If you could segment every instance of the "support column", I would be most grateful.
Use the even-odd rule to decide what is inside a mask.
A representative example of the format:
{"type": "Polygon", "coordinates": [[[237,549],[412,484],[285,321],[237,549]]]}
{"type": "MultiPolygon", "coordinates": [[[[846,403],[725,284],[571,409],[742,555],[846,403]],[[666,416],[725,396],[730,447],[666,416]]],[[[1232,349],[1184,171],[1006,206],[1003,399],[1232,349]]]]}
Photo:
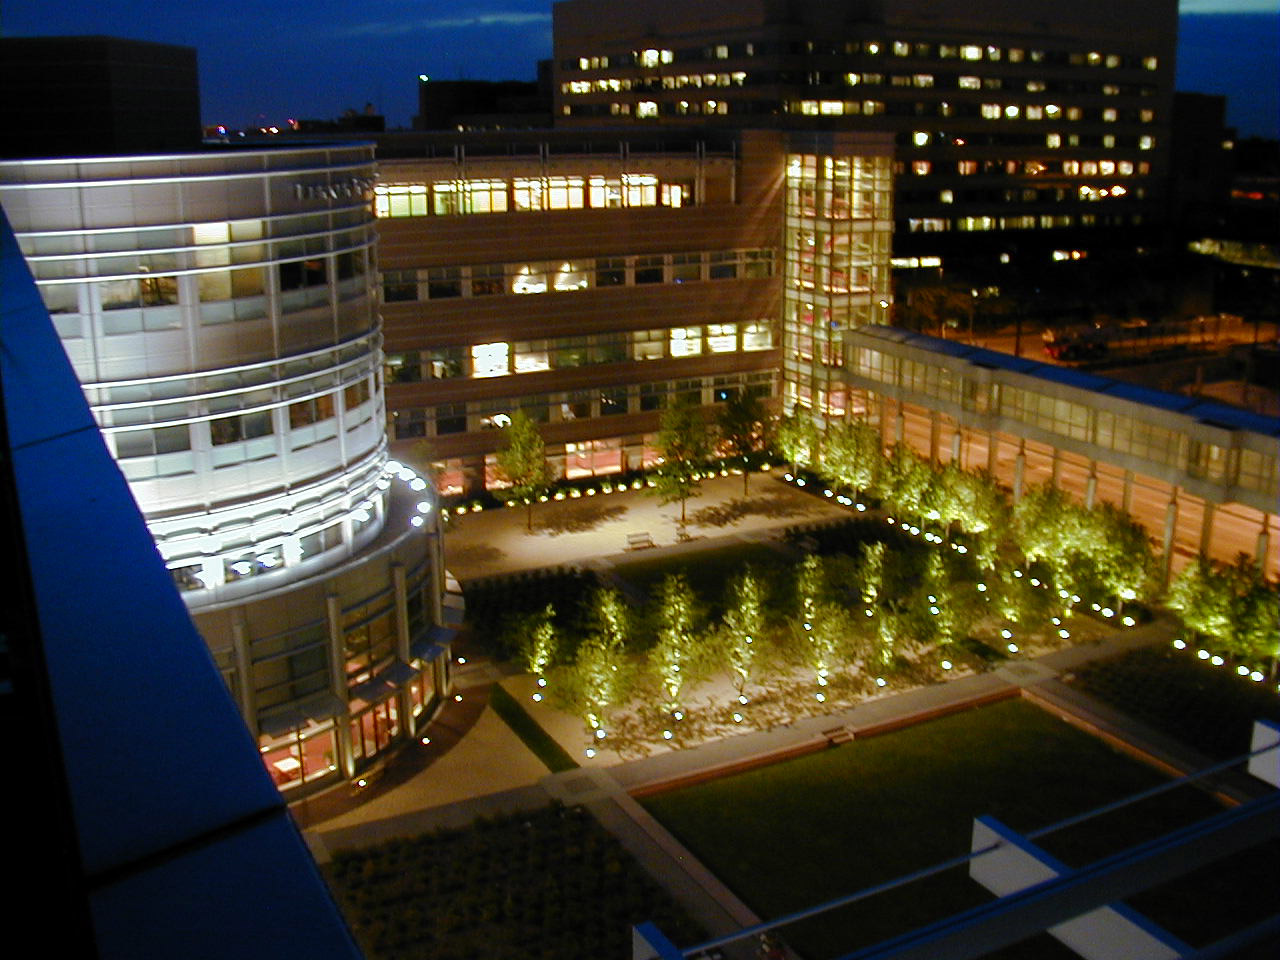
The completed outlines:
{"type": "Polygon", "coordinates": [[[231,616],[231,624],[233,643],[233,650],[239,682],[239,702],[240,710],[253,738],[257,741],[259,731],[254,693],[254,679],[244,612],[242,607],[234,607],[231,616]]]}
{"type": "Polygon", "coordinates": [[[1095,504],[1098,480],[1097,473],[1097,465],[1096,461],[1090,461],[1090,473],[1087,478],[1085,497],[1085,505],[1087,509],[1092,509],[1095,504]]]}
{"type": "MultiPolygon", "coordinates": [[[[329,655],[331,692],[345,705],[349,703],[345,670],[345,657],[339,601],[337,594],[326,595],[325,603],[329,641],[329,655]]],[[[343,714],[335,718],[337,753],[337,765],[346,778],[354,777],[354,759],[351,753],[349,739],[349,707],[344,706],[343,714]]]]}
{"type": "Polygon", "coordinates": [[[1050,484],[1053,489],[1058,489],[1060,480],[1061,458],[1060,451],[1055,446],[1052,451],[1050,484]]]}
{"type": "Polygon", "coordinates": [[[903,443],[905,434],[905,416],[903,404],[899,400],[895,423],[895,443],[903,443]]]}
{"type": "Polygon", "coordinates": [[[1213,527],[1216,505],[1206,500],[1203,504],[1203,513],[1198,551],[1201,557],[1207,557],[1209,544],[1212,538],[1213,527]]]}
{"type": "Polygon", "coordinates": [[[1022,498],[1025,476],[1026,459],[1025,446],[1025,441],[1020,441],[1018,452],[1015,457],[1015,464],[1013,488],[1013,502],[1017,502],[1022,498]]]}
{"type": "Polygon", "coordinates": [[[940,414],[935,410],[930,412],[929,447],[929,459],[930,465],[936,467],[938,463],[938,454],[940,435],[940,414]]]}
{"type": "Polygon", "coordinates": [[[962,455],[962,432],[958,429],[953,432],[951,439],[951,458],[952,462],[957,464],[962,470],[964,466],[962,455]]]}
{"type": "Polygon", "coordinates": [[[1167,587],[1171,576],[1172,555],[1178,517],[1177,489],[1175,486],[1167,507],[1162,545],[1163,552],[1162,567],[1162,587],[1167,587]]]}
{"type": "Polygon", "coordinates": [[[1131,505],[1134,475],[1131,470],[1126,469],[1123,475],[1122,510],[1127,513],[1131,513],[1131,505]]]}
{"type": "Polygon", "coordinates": [[[1260,571],[1265,572],[1267,555],[1269,551],[1270,539],[1269,528],[1270,514],[1263,514],[1261,527],[1257,537],[1255,552],[1256,563],[1260,571]]]}
{"type": "Polygon", "coordinates": [[[988,433],[988,442],[987,471],[992,477],[996,476],[998,465],[999,439],[999,435],[995,430],[988,433]]]}

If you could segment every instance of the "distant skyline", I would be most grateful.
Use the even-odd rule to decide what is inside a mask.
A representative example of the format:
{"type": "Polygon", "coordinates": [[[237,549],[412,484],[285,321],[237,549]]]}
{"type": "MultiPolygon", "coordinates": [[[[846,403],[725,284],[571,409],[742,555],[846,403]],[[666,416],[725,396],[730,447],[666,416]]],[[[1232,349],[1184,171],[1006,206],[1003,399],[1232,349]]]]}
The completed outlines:
{"type": "MultiPolygon", "coordinates": [[[[0,13],[0,36],[102,34],[192,46],[198,50],[204,122],[243,126],[259,122],[282,124],[288,117],[327,119],[369,103],[386,116],[389,127],[408,127],[416,110],[416,78],[420,73],[443,79],[534,79],[537,60],[551,57],[551,0],[491,0],[484,8],[464,10],[442,0],[367,0],[359,6],[334,0],[281,0],[269,5],[243,0],[181,6],[149,0],[5,0],[0,13]]],[[[1228,95],[1228,121],[1243,136],[1280,137],[1280,0],[1182,0],[1177,89],[1228,95]]]]}

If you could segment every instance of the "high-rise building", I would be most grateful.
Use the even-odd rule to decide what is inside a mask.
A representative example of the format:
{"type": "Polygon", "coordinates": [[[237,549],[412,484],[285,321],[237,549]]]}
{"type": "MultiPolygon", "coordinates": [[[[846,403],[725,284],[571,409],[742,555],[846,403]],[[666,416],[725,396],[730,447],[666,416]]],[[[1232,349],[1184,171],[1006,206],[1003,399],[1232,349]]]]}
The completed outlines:
{"type": "Polygon", "coordinates": [[[1133,252],[1156,242],[1168,158],[1177,20],[1175,0],[1087,0],[1069,5],[1042,0],[1000,0],[976,5],[958,0],[757,0],[728,4],[712,0],[639,0],[623,4],[565,0],[554,6],[554,110],[556,126],[662,127],[696,122],[712,127],[889,132],[895,143],[895,268],[937,267],[992,284],[1036,279],[1056,261],[1133,252]]]}
{"type": "Polygon", "coordinates": [[[0,198],[100,427],[146,518],[158,549],[279,784],[284,789],[307,789],[353,774],[424,725],[448,686],[443,571],[433,495],[424,481],[388,462],[382,380],[383,359],[375,280],[372,147],[368,144],[283,150],[242,150],[0,163],[0,198]]]}

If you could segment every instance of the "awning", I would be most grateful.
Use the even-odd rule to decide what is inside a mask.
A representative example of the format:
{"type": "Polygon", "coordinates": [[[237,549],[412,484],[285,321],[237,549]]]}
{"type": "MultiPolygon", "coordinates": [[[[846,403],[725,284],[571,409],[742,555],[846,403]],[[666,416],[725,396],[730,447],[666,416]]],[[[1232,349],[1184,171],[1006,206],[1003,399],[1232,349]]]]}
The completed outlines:
{"type": "Polygon", "coordinates": [[[327,693],[295,704],[291,704],[282,709],[260,717],[258,724],[260,732],[272,737],[278,737],[307,725],[309,721],[319,722],[340,716],[346,712],[346,706],[339,698],[327,693]]]}

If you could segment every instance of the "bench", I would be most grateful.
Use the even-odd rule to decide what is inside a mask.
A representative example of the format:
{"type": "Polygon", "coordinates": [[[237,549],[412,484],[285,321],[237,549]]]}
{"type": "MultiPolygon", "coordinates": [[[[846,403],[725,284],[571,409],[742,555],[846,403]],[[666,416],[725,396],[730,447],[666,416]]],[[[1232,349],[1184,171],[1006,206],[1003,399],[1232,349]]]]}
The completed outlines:
{"type": "Polygon", "coordinates": [[[655,547],[655,544],[650,533],[646,532],[627,533],[627,544],[626,548],[628,551],[655,547]]]}
{"type": "Polygon", "coordinates": [[[846,726],[842,726],[822,731],[822,736],[827,742],[828,746],[832,747],[851,742],[855,739],[854,732],[846,726]]]}

